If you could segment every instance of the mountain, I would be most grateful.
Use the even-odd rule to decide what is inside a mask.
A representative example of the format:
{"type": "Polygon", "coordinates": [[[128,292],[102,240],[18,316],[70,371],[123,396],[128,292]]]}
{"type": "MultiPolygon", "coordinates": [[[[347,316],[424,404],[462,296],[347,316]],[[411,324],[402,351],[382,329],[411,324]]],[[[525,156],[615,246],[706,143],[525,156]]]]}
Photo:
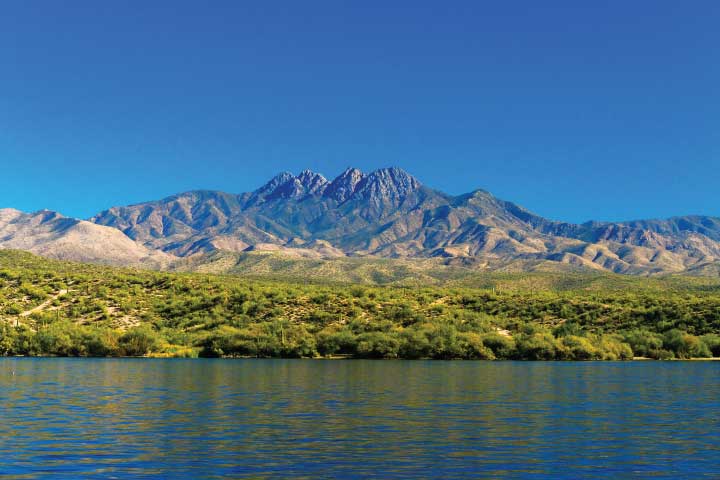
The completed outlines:
{"type": "Polygon", "coordinates": [[[218,251],[235,252],[270,252],[306,258],[342,257],[439,258],[442,264],[510,271],[534,269],[541,265],[553,265],[636,274],[651,274],[688,271],[715,272],[714,268],[701,266],[720,261],[720,218],[696,216],[614,223],[590,222],[580,225],[547,220],[513,203],[498,199],[482,189],[461,196],[451,196],[425,186],[409,173],[397,168],[386,168],[367,173],[349,167],[332,181],[308,169],[296,176],[284,171],[255,191],[241,194],[206,191],[187,192],[158,201],[107,210],[92,218],[93,223],[116,228],[148,248],[183,257],[218,251]]]}
{"type": "Polygon", "coordinates": [[[10,209],[0,209],[0,248],[23,250],[50,258],[117,265],[132,265],[159,268],[169,265],[174,257],[163,252],[149,249],[132,240],[116,229],[111,228],[80,220],[64,217],[58,213],[46,210],[30,214],[10,209]]]}
{"type": "Polygon", "coordinates": [[[0,248],[25,250],[53,258],[120,265],[138,265],[153,268],[194,269],[235,272],[252,267],[253,271],[284,269],[295,274],[306,267],[320,276],[339,269],[349,273],[358,267],[355,261],[339,263],[343,258],[396,259],[396,264],[376,263],[366,271],[368,278],[389,271],[409,271],[407,261],[416,261],[421,269],[449,268],[478,269],[513,272],[524,271],[591,270],[643,275],[674,273],[713,276],[720,275],[720,218],[689,216],[666,219],[575,224],[548,220],[481,189],[457,197],[429,188],[401,168],[386,168],[367,173],[350,167],[332,180],[307,169],[297,175],[284,171],[253,192],[237,194],[206,190],[186,192],[157,201],[111,208],[86,221],[69,218],[48,210],[29,214],[13,210],[0,210],[0,248]],[[282,261],[256,261],[259,256],[282,256],[282,261]],[[322,266],[322,262],[334,260],[338,268],[322,266]],[[297,262],[291,269],[284,263],[297,262]]]}
{"type": "Polygon", "coordinates": [[[117,228],[133,239],[149,247],[182,256],[216,250],[242,251],[258,244],[272,244],[297,248],[318,239],[326,241],[346,254],[363,255],[372,253],[386,222],[400,219],[408,211],[434,207],[446,201],[449,197],[422,186],[419,181],[400,169],[393,168],[375,171],[367,175],[356,169],[348,169],[331,182],[313,172],[305,171],[296,177],[287,172],[279,174],[254,192],[237,195],[208,191],[187,192],[160,201],[110,209],[91,219],[94,223],[117,228]]]}

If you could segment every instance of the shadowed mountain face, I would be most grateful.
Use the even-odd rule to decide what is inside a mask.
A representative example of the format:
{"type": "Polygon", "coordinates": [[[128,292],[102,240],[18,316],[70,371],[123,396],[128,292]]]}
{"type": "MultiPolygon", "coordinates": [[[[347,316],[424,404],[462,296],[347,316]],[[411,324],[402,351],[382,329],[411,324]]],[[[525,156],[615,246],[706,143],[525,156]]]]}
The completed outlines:
{"type": "Polygon", "coordinates": [[[181,256],[218,251],[274,251],[302,257],[374,256],[391,258],[438,257],[444,263],[495,269],[522,270],[549,263],[626,273],[643,274],[690,271],[713,272],[720,257],[720,218],[694,216],[660,220],[607,223],[591,222],[579,225],[550,221],[481,190],[454,197],[424,186],[407,172],[396,168],[381,169],[367,174],[351,167],[331,181],[307,169],[296,176],[287,172],[280,174],[255,191],[238,195],[211,191],[188,192],[158,201],[107,210],[91,219],[93,223],[116,228],[146,247],[181,256]]]}

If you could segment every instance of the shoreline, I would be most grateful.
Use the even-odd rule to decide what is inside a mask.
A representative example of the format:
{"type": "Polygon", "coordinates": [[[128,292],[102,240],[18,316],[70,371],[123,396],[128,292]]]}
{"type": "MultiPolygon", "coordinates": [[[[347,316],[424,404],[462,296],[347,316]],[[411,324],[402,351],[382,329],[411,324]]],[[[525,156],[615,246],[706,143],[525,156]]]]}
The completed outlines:
{"type": "Polygon", "coordinates": [[[322,361],[327,360],[331,361],[346,360],[393,361],[470,362],[512,362],[535,363],[618,363],[645,362],[709,362],[720,361],[720,357],[682,359],[678,358],[666,359],[655,359],[647,357],[635,357],[631,359],[605,360],[600,359],[582,360],[564,360],[560,359],[542,360],[516,359],[449,359],[417,358],[371,358],[355,357],[351,355],[337,355],[322,357],[267,357],[245,356],[199,357],[178,357],[157,355],[135,356],[74,356],[40,355],[35,356],[25,355],[16,355],[4,356],[0,355],[0,360],[5,359],[82,359],[86,360],[107,359],[182,360],[297,360],[322,361]]]}

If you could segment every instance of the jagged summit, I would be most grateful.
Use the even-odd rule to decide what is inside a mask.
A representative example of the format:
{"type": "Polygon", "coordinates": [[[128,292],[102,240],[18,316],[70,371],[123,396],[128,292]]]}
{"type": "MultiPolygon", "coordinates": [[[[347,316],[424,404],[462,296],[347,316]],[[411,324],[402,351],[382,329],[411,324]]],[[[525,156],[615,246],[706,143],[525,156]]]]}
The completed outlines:
{"type": "Polygon", "coordinates": [[[329,184],[325,191],[325,196],[342,203],[352,198],[368,199],[375,202],[392,201],[400,200],[421,187],[421,183],[414,177],[405,171],[397,167],[383,168],[373,171],[367,174],[356,168],[347,168],[347,169],[329,184]]]}
{"type": "Polygon", "coordinates": [[[421,183],[414,177],[402,169],[395,167],[378,169],[367,174],[356,168],[350,167],[330,182],[321,174],[305,169],[296,176],[289,172],[282,172],[274,177],[264,185],[253,192],[249,204],[255,204],[278,199],[301,198],[308,195],[316,195],[330,198],[342,203],[354,197],[369,199],[374,202],[398,201],[421,187],[421,183]]]}
{"type": "Polygon", "coordinates": [[[345,201],[352,196],[355,192],[359,183],[365,178],[365,174],[357,168],[352,168],[348,168],[331,182],[325,190],[325,196],[333,199],[341,203],[345,201]]]}
{"type": "Polygon", "coordinates": [[[303,170],[296,178],[300,185],[304,188],[307,193],[314,194],[321,194],[329,183],[327,179],[322,175],[309,170],[303,170]]]}
{"type": "Polygon", "coordinates": [[[367,175],[358,183],[355,194],[373,200],[401,200],[413,192],[419,189],[422,185],[417,179],[402,169],[394,167],[375,170],[367,175]]]}
{"type": "Polygon", "coordinates": [[[328,184],[327,179],[323,176],[310,170],[303,170],[300,174],[296,176],[289,172],[283,172],[275,176],[268,182],[253,193],[249,204],[256,204],[264,201],[268,201],[277,199],[298,198],[308,195],[320,195],[328,184]]]}
{"type": "Polygon", "coordinates": [[[237,194],[203,190],[182,193],[157,201],[106,210],[90,220],[115,232],[111,242],[108,231],[45,210],[29,216],[14,210],[0,210],[0,243],[59,257],[123,263],[151,256],[149,252],[187,257],[219,250],[234,252],[278,252],[322,257],[353,256],[444,258],[448,262],[491,269],[524,270],[549,263],[624,273],[643,274],[678,272],[715,272],[709,265],[720,264],[720,218],[695,216],[613,223],[592,221],[581,225],[547,220],[513,203],[496,198],[484,189],[455,197],[424,186],[409,173],[397,167],[383,168],[367,173],[351,166],[331,181],[309,169],[296,174],[283,171],[255,191],[237,194]],[[112,250],[125,250],[124,255],[112,250]]]}
{"type": "Polygon", "coordinates": [[[277,191],[285,185],[295,179],[294,175],[291,173],[286,171],[280,173],[275,176],[265,184],[253,192],[253,196],[259,199],[264,199],[273,195],[277,191]]]}

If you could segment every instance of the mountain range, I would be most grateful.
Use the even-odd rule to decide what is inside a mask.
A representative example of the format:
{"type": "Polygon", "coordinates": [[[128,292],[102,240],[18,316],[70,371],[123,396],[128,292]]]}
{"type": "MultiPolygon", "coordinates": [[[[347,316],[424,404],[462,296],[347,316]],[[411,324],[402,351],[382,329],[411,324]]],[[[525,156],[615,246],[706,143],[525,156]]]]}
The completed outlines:
{"type": "Polygon", "coordinates": [[[423,259],[425,263],[491,270],[530,270],[540,268],[585,269],[642,275],[680,273],[717,276],[720,271],[720,218],[701,216],[674,217],[669,219],[574,224],[547,220],[511,202],[504,201],[481,189],[457,197],[429,188],[400,168],[386,168],[367,173],[350,167],[332,181],[308,169],[299,174],[281,173],[253,192],[237,194],[206,190],[181,193],[158,201],[110,208],[85,221],[69,218],[48,210],[29,214],[10,209],[0,210],[0,248],[22,249],[52,258],[155,268],[174,268],[180,265],[201,266],[206,258],[216,260],[221,252],[234,255],[271,254],[292,258],[333,260],[345,257],[360,257],[400,259],[423,259]]]}

